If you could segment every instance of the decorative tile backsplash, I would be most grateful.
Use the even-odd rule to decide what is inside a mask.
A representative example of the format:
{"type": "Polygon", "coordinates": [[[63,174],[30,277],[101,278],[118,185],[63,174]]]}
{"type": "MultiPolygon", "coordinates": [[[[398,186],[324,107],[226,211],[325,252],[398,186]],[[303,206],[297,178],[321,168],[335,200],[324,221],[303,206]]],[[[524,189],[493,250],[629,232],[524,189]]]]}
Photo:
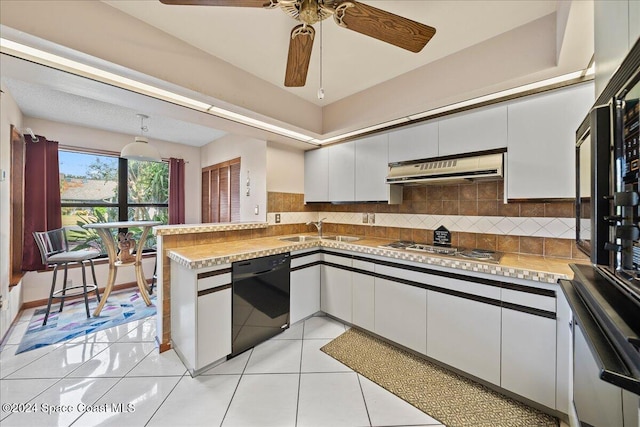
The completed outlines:
{"type": "MultiPolygon", "coordinates": [[[[375,224],[369,226],[409,228],[433,230],[442,225],[446,227],[449,231],[519,236],[552,237],[556,238],[571,239],[575,238],[575,219],[571,218],[521,217],[479,216],[467,216],[412,214],[396,214],[376,213],[375,218],[375,224]]],[[[345,224],[362,225],[362,213],[318,212],[318,218],[326,218],[326,222],[338,224],[345,224]]],[[[290,217],[294,220],[301,216],[295,212],[290,217]]]]}
{"type": "Polygon", "coordinates": [[[442,224],[452,232],[452,244],[456,246],[475,247],[513,253],[520,253],[567,258],[586,258],[574,244],[575,232],[574,204],[570,201],[550,201],[503,204],[503,181],[494,181],[468,184],[414,187],[405,187],[402,205],[390,205],[383,203],[348,203],[342,204],[316,203],[304,204],[304,194],[269,192],[267,222],[276,228],[296,224],[309,233],[315,231],[314,227],[304,225],[308,222],[326,218],[324,230],[328,233],[349,234],[431,243],[433,231],[442,224]],[[276,224],[276,213],[280,215],[280,223],[276,224]],[[365,216],[368,222],[363,222],[365,216]]]}

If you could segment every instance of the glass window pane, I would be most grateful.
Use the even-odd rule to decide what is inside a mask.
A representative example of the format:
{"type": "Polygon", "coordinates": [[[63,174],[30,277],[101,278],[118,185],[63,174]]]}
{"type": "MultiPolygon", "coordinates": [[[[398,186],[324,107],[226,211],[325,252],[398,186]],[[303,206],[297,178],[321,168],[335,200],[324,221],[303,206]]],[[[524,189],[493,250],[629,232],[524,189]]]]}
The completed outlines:
{"type": "Polygon", "coordinates": [[[115,205],[114,207],[62,207],[62,226],[81,226],[88,223],[107,222],[118,221],[118,209],[115,205]]]}
{"type": "MultiPolygon", "coordinates": [[[[131,207],[128,209],[129,215],[129,220],[147,220],[160,221],[163,225],[168,223],[168,207],[131,207]]],[[[156,242],[156,238],[151,231],[146,240],[144,248],[147,249],[155,248],[156,242]]],[[[141,228],[132,227],[128,230],[132,232],[136,241],[138,240],[142,232],[141,228]]]]}
{"type": "Polygon", "coordinates": [[[169,188],[168,179],[168,163],[164,162],[152,162],[128,160],[128,203],[168,203],[168,192],[169,188]]]}
{"type": "Polygon", "coordinates": [[[81,227],[85,224],[92,223],[118,221],[118,207],[62,207],[62,225],[68,228],[67,236],[70,247],[77,249],[92,249],[100,251],[102,254],[106,254],[106,250],[102,241],[95,230],[88,230],[81,227]]]}
{"type": "Polygon", "coordinates": [[[114,157],[92,154],[72,152],[60,150],[59,155],[61,203],[89,204],[104,203],[117,203],[117,187],[118,159],[114,157]]]}
{"type": "Polygon", "coordinates": [[[168,224],[168,207],[150,207],[147,206],[143,207],[128,207],[128,219],[138,221],[160,221],[164,224],[168,224]]]}

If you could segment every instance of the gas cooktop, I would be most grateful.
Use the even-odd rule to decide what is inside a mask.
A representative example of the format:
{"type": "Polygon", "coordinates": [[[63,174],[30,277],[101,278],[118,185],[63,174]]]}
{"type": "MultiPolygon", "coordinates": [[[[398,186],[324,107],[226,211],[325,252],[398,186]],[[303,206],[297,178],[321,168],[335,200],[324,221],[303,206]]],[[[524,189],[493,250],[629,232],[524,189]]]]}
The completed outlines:
{"type": "Polygon", "coordinates": [[[447,256],[470,259],[491,263],[499,263],[503,253],[485,249],[470,249],[422,244],[411,241],[396,241],[388,244],[382,245],[380,247],[385,248],[420,252],[442,256],[447,256]]]}

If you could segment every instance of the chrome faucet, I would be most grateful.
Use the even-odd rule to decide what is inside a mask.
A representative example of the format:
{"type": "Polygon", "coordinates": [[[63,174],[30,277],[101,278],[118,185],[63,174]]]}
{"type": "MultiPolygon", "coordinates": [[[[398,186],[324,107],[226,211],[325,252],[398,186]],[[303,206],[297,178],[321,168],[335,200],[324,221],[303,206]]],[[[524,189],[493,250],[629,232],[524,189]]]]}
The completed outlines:
{"type": "Polygon", "coordinates": [[[322,238],[322,229],[323,221],[327,219],[325,218],[323,218],[316,222],[311,221],[306,223],[307,226],[313,224],[317,229],[319,238],[322,238]]]}

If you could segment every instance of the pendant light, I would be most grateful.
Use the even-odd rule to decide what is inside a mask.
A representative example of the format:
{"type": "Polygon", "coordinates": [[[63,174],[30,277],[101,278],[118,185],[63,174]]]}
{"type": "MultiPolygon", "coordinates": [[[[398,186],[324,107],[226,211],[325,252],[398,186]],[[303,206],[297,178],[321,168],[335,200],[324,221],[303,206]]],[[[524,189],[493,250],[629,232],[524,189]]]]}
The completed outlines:
{"type": "Polygon", "coordinates": [[[134,142],[128,144],[122,149],[120,157],[132,160],[143,161],[161,162],[162,159],[157,149],[148,143],[148,139],[142,135],[149,130],[144,124],[144,120],[149,116],[142,114],[135,115],[141,119],[141,136],[136,136],[134,142]]]}

